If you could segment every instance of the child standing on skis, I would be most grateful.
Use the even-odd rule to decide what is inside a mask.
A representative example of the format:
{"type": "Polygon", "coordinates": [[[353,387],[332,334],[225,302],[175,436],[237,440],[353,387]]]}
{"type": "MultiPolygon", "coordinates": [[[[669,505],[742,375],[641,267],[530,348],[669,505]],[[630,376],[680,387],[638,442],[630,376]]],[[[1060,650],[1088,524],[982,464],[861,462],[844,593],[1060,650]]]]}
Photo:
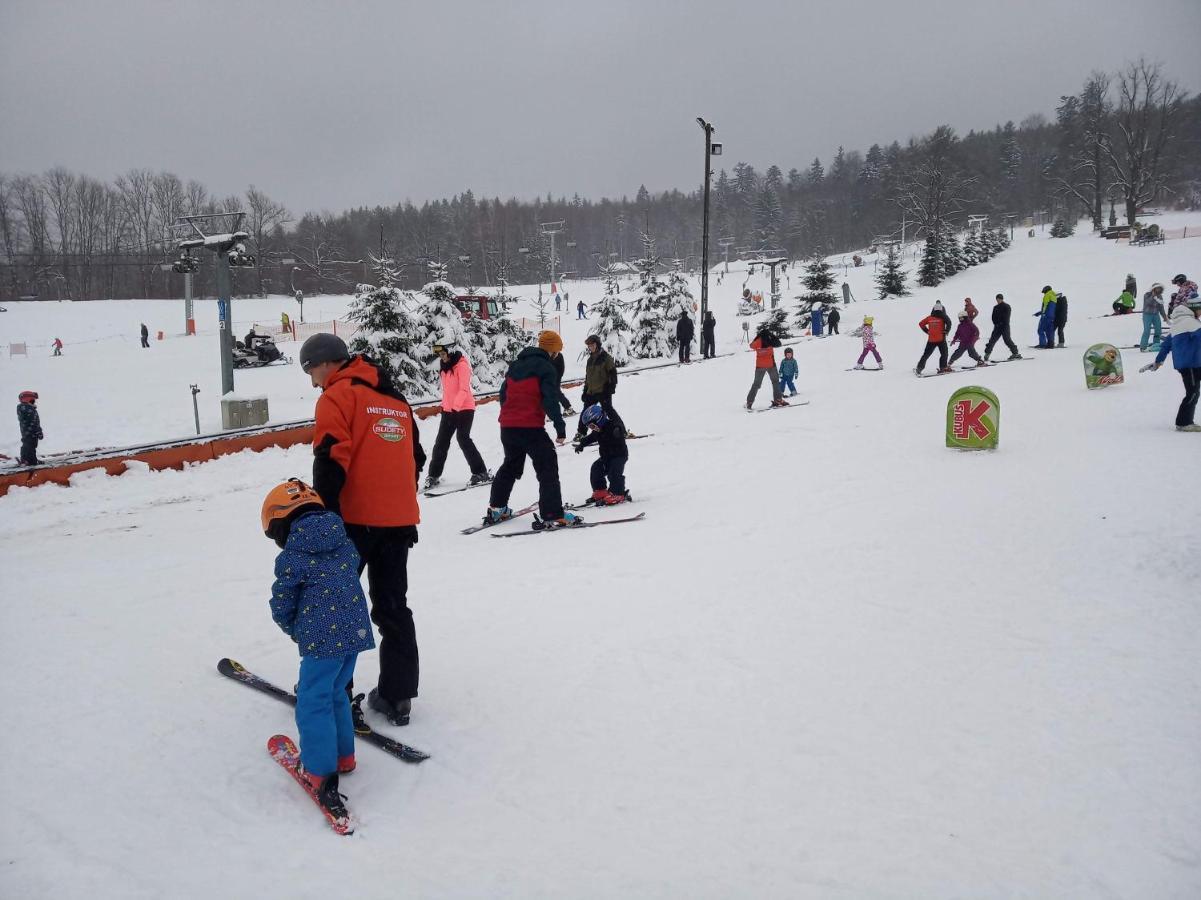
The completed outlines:
{"type": "Polygon", "coordinates": [[[878,368],[883,369],[882,359],[877,349],[874,338],[877,333],[874,329],[874,318],[870,316],[865,316],[862,325],[853,331],[851,335],[861,337],[863,348],[854,369],[864,369],[863,363],[869,353],[873,355],[877,363],[878,368]]]}
{"type": "Polygon", "coordinates": [[[939,353],[939,372],[946,372],[950,371],[947,360],[947,352],[946,334],[950,328],[950,320],[940,301],[936,301],[930,315],[921,320],[918,324],[927,337],[926,347],[914,371],[920,376],[927,361],[936,349],[939,353]]]}
{"type": "Polygon", "coordinates": [[[795,383],[799,370],[792,348],[787,348],[784,352],[785,357],[779,369],[780,387],[782,394],[786,389],[790,396],[797,396],[797,391],[795,383]]]}
{"type": "Polygon", "coordinates": [[[950,358],[948,366],[952,365],[965,353],[977,362],[977,367],[987,365],[975,349],[975,345],[980,335],[978,327],[973,322],[966,311],[958,313],[959,323],[951,344],[960,344],[950,358]]]}
{"type": "Polygon", "coordinates": [[[336,819],[349,817],[338,790],[338,777],[355,769],[354,728],[347,686],[351,681],[358,653],[375,647],[371,621],[359,578],[360,559],[339,515],[326,509],[318,493],[296,478],[273,487],[264,501],[261,514],[263,532],[282,549],[275,562],[275,577],[270,604],[273,621],[297,644],[301,659],[295,713],[301,753],[300,773],[311,787],[318,802],[336,819]]]}
{"type": "Polygon", "coordinates": [[[595,505],[613,505],[630,500],[625,484],[624,470],[628,460],[627,431],[623,421],[614,410],[607,411],[598,402],[584,410],[581,419],[588,432],[575,448],[576,454],[594,443],[599,444],[599,457],[590,468],[590,481],[593,491],[589,502],[595,505]]]}

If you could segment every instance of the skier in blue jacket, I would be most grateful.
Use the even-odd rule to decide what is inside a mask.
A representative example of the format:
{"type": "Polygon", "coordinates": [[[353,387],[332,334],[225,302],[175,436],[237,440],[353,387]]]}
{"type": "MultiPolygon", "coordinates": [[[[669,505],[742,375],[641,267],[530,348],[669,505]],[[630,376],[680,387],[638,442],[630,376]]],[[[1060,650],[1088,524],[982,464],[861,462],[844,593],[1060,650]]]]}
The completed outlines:
{"type": "Polygon", "coordinates": [[[367,604],[359,579],[359,556],[338,514],[328,511],[317,492],[296,478],[272,488],[262,505],[263,532],[281,547],[276,563],[270,608],[273,620],[297,645],[301,657],[296,709],[301,758],[301,773],[311,786],[319,803],[337,818],[349,816],[338,791],[338,775],[355,769],[354,727],[347,687],[352,678],[358,653],[376,646],[367,604]]]}
{"type": "Polygon", "coordinates": [[[1201,432],[1201,425],[1195,424],[1194,420],[1198,399],[1201,394],[1201,323],[1197,318],[1201,311],[1201,302],[1195,301],[1192,306],[1178,305],[1169,315],[1169,333],[1163,340],[1154,362],[1142,370],[1158,370],[1171,352],[1174,367],[1181,375],[1185,389],[1185,396],[1179,408],[1176,420],[1176,430],[1184,432],[1201,432]]]}
{"type": "Polygon", "coordinates": [[[800,372],[791,347],[784,350],[784,358],[779,371],[781,393],[787,390],[790,396],[797,396],[797,390],[794,382],[800,372]]]}

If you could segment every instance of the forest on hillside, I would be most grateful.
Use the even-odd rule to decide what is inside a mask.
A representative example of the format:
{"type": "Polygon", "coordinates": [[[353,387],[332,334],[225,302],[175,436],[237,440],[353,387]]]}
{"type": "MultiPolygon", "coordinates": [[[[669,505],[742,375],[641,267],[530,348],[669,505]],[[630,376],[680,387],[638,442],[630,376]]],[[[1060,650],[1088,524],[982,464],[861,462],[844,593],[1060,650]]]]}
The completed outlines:
{"type": "MultiPolygon", "coordinates": [[[[393,259],[400,287],[417,287],[429,280],[430,265],[448,266],[450,280],[465,287],[546,282],[553,272],[562,277],[597,277],[603,265],[637,258],[644,232],[653,236],[666,266],[695,271],[701,261],[702,187],[653,193],[641,186],[631,198],[593,200],[577,195],[526,200],[477,197],[472,191],[418,205],[408,201],[330,212],[296,214],[252,185],[243,196],[214,197],[203,184],[168,172],[134,168],[108,182],[58,166],[40,174],[0,173],[0,298],[89,299],[182,296],[182,278],[169,269],[178,252],[166,237],[179,216],[241,210],[259,265],[235,271],[237,294],[349,292],[372,278],[371,256],[393,259]],[[545,223],[561,223],[552,253],[545,223]]],[[[860,248],[883,239],[914,239],[964,228],[969,216],[987,216],[990,227],[1028,220],[1088,219],[1096,230],[1111,220],[1132,223],[1146,205],[1201,208],[1201,98],[1171,81],[1160,65],[1139,60],[1114,73],[1094,72],[1076,93],[1061,95],[1052,120],[1041,114],[960,135],[948,124],[922,136],[858,149],[836,148],[829,159],[759,170],[744,161],[715,171],[711,188],[711,262],[741,254],[780,253],[796,260],[860,248]]],[[[201,296],[213,293],[213,261],[202,257],[195,290],[201,296]]]]}

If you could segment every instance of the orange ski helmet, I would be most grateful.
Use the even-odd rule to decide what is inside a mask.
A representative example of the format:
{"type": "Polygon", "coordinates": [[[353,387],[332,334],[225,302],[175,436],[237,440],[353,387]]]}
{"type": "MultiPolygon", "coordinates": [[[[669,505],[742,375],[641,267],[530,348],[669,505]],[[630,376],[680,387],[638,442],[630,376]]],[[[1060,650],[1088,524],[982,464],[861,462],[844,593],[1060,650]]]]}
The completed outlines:
{"type": "Polygon", "coordinates": [[[295,477],[272,488],[267,495],[262,506],[261,516],[263,531],[269,537],[275,538],[272,529],[273,525],[288,519],[294,512],[306,506],[325,508],[320,496],[308,485],[295,477]]]}

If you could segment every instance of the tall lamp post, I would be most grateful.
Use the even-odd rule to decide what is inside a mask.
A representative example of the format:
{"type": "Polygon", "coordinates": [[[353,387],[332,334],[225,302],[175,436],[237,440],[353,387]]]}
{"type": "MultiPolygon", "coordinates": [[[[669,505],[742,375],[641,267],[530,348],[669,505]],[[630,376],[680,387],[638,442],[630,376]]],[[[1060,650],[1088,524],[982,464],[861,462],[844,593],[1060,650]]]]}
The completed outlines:
{"type": "Polygon", "coordinates": [[[703,321],[708,310],[709,241],[710,209],[711,155],[721,155],[721,144],[712,143],[713,126],[702,118],[697,116],[697,121],[704,133],[705,143],[705,151],[703,193],[703,222],[700,314],[703,321]]]}

